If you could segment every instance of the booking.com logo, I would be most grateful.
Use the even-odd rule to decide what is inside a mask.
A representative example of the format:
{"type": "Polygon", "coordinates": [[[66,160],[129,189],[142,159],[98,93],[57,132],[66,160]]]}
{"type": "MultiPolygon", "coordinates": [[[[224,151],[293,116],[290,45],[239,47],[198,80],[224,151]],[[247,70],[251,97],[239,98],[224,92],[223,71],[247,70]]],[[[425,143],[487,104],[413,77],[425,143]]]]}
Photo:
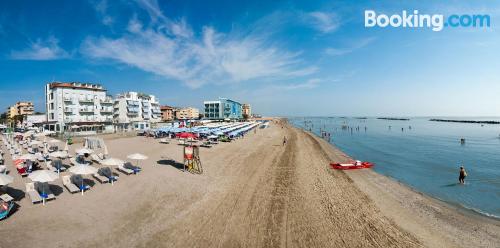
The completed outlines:
{"type": "Polygon", "coordinates": [[[390,16],[383,14],[379,14],[372,10],[365,10],[365,27],[369,28],[377,26],[383,28],[391,26],[397,28],[401,27],[406,28],[430,28],[434,31],[441,31],[446,27],[450,27],[454,28],[459,27],[471,27],[475,28],[486,27],[490,27],[491,17],[483,14],[479,15],[476,14],[472,15],[460,15],[454,14],[447,17],[441,14],[435,14],[431,15],[427,14],[419,14],[419,10],[414,10],[413,13],[408,14],[405,10],[400,14],[394,14],[390,16]]]}

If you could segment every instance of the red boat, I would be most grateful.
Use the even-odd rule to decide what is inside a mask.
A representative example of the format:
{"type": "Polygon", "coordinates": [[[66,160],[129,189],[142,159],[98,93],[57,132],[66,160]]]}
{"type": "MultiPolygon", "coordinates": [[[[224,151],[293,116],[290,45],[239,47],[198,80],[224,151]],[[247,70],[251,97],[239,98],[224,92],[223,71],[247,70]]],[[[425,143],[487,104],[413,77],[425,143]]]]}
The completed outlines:
{"type": "Polygon", "coordinates": [[[362,169],[366,168],[370,168],[374,166],[374,164],[370,162],[352,161],[353,162],[345,163],[330,163],[330,167],[331,165],[332,169],[343,170],[362,169]]]}

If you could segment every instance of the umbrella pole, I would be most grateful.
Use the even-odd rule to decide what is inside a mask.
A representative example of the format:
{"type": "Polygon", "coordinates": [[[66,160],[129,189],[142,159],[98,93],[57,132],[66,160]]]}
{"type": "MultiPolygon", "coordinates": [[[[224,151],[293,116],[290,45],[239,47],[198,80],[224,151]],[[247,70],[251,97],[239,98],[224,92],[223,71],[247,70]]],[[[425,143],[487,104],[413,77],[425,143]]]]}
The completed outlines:
{"type": "Polygon", "coordinates": [[[83,183],[83,180],[82,179],[81,192],[82,197],[84,193],[83,183]]]}

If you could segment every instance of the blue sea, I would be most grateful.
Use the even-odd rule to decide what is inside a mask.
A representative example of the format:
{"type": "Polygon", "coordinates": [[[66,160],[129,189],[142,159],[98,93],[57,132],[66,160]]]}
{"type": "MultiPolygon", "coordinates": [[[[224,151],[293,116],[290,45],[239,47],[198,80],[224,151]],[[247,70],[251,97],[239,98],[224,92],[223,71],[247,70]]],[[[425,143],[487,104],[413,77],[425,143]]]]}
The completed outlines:
{"type": "MultiPolygon", "coordinates": [[[[363,119],[339,117],[292,117],[288,119],[294,126],[309,130],[321,137],[321,131],[330,133],[330,142],[355,159],[375,162],[374,170],[406,184],[419,191],[449,203],[461,206],[492,217],[500,218],[500,125],[438,122],[429,121],[430,118],[411,118],[407,121],[393,120],[382,120],[374,118],[363,119]],[[458,184],[459,168],[462,164],[465,168],[468,174],[465,185],[458,184]],[[465,144],[461,144],[460,138],[465,138],[465,144]],[[341,127],[347,125],[348,129],[341,127]]],[[[500,121],[500,118],[479,118],[443,117],[445,119],[500,121]]]]}

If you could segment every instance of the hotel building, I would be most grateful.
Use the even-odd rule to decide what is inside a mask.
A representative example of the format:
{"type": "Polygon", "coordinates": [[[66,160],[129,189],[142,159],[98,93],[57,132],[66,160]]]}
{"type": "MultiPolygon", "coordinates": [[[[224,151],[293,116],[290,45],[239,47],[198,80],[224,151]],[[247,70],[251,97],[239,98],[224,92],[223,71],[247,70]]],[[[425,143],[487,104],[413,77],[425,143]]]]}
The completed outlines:
{"type": "Polygon", "coordinates": [[[102,132],[113,132],[113,101],[111,97],[106,95],[106,91],[101,85],[76,82],[53,82],[47,84],[45,89],[47,122],[45,126],[46,129],[58,132],[64,132],[68,131],[83,135],[102,132]]]}
{"type": "Polygon", "coordinates": [[[34,106],[32,102],[17,102],[16,104],[7,108],[6,117],[10,119],[12,119],[16,116],[20,115],[23,116],[32,115],[34,112],[34,106]]]}
{"type": "Polygon", "coordinates": [[[242,115],[245,116],[247,117],[245,118],[250,118],[251,116],[251,106],[248,104],[243,104],[242,107],[242,115]]]}
{"type": "Polygon", "coordinates": [[[190,120],[199,119],[199,110],[196,108],[190,107],[186,107],[188,108],[184,108],[178,109],[175,113],[176,119],[179,120],[190,120]]]}
{"type": "Polygon", "coordinates": [[[173,121],[174,119],[174,108],[169,106],[161,106],[160,108],[162,116],[162,121],[166,122],[173,121]]]}
{"type": "Polygon", "coordinates": [[[213,101],[204,101],[205,111],[205,118],[214,120],[229,119],[242,119],[242,104],[236,101],[226,98],[219,98],[219,100],[213,101]]]}
{"type": "Polygon", "coordinates": [[[121,94],[116,97],[114,104],[114,122],[118,130],[124,131],[137,130],[143,130],[151,128],[151,124],[160,122],[162,119],[162,115],[159,102],[154,95],[150,95],[134,92],[126,92],[128,93],[121,94]]]}

